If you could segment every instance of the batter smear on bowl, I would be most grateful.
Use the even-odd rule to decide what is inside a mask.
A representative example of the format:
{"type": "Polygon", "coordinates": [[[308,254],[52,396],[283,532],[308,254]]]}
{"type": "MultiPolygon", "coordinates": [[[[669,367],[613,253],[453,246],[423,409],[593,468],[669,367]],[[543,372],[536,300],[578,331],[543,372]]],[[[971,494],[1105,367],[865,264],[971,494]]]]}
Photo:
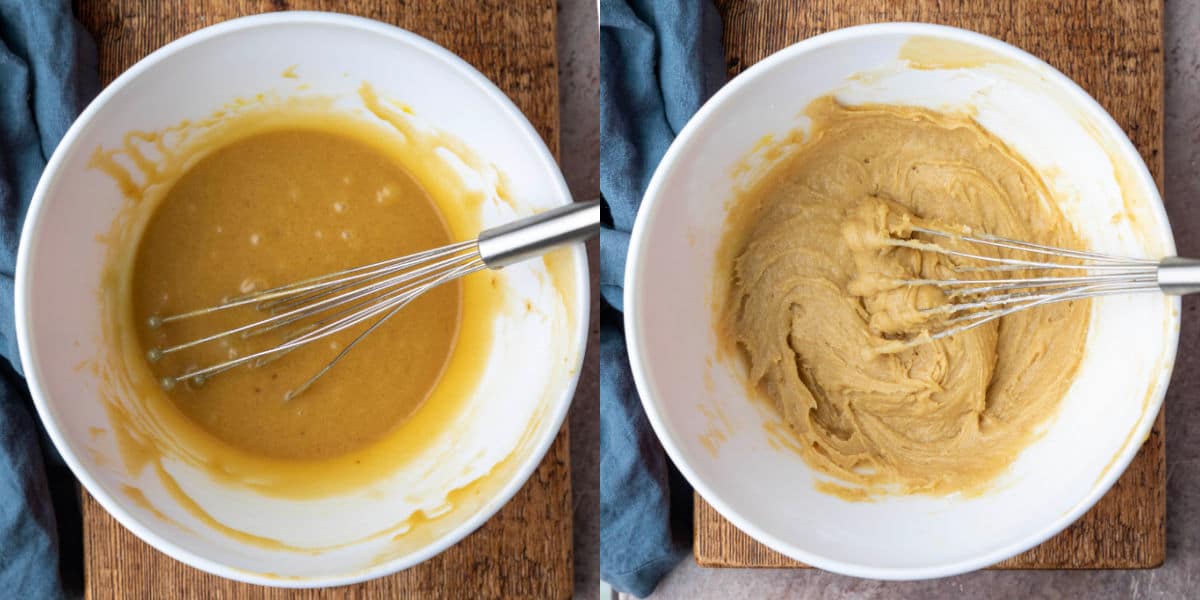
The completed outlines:
{"type": "MultiPolygon", "coordinates": [[[[1090,306],[1087,301],[1054,304],[1020,312],[957,335],[910,347],[897,342],[929,326],[916,310],[946,302],[937,289],[889,286],[890,279],[945,278],[959,258],[877,243],[885,237],[922,241],[908,230],[908,223],[924,221],[965,226],[997,235],[1066,248],[1085,248],[1034,168],[968,117],[941,114],[918,108],[879,105],[845,106],[826,96],[810,105],[811,131],[733,203],[718,253],[716,325],[723,350],[743,358],[750,384],[771,402],[799,441],[799,449],[808,464],[846,485],[821,484],[821,488],[851,499],[882,493],[980,493],[1009,466],[1052,414],[1074,380],[1086,340],[1090,306]]],[[[1008,256],[1005,250],[963,246],[965,250],[1008,256]]]]}

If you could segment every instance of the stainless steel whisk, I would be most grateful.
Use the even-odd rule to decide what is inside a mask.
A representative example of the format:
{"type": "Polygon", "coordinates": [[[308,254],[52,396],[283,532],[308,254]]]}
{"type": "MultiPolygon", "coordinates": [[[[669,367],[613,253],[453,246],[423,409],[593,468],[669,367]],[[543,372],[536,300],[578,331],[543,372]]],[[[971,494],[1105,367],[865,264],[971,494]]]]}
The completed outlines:
{"type": "Polygon", "coordinates": [[[557,246],[583,241],[598,234],[600,217],[599,200],[570,204],[482,232],[477,239],[344,270],[232,298],[218,305],[169,316],[151,316],[148,323],[151,328],[167,327],[170,323],[252,304],[268,315],[249,323],[177,345],[149,350],[147,356],[151,363],[171,354],[235,335],[247,338],[271,332],[281,332],[280,344],[221,363],[162,378],[160,383],[168,389],[186,381],[199,386],[212,376],[246,363],[261,366],[297,348],[375,318],[373,322],[312,377],[286,394],[285,401],[303,392],[341,360],[356,344],[421,295],[438,286],[487,268],[496,269],[539,255],[557,246]]]}
{"type": "Polygon", "coordinates": [[[954,267],[954,272],[964,274],[963,278],[899,280],[899,286],[934,286],[940,289],[949,303],[917,310],[930,318],[943,318],[928,335],[907,340],[906,345],[914,345],[954,335],[1017,312],[1047,304],[1109,295],[1159,293],[1170,295],[1183,295],[1200,291],[1200,260],[1176,257],[1159,260],[1121,257],[1099,253],[1064,249],[975,232],[959,233],[927,226],[913,226],[910,231],[928,236],[932,241],[913,245],[911,240],[890,240],[889,245],[910,247],[987,264],[983,266],[961,265],[954,267]],[[938,239],[953,240],[1023,253],[1029,258],[1009,258],[956,250],[936,243],[938,239]],[[1074,273],[1050,274],[1042,276],[1020,276],[1027,271],[1074,271],[1074,273]],[[967,277],[967,273],[986,273],[994,275],[978,279],[967,277]]]}

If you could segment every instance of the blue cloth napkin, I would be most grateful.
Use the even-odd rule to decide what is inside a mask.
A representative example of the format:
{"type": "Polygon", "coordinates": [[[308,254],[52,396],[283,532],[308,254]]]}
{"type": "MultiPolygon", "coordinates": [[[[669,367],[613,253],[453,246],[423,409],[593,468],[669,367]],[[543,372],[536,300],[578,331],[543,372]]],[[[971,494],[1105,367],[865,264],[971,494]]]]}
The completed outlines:
{"type": "Polygon", "coordinates": [[[618,589],[642,597],[652,592],[659,580],[689,552],[691,536],[691,490],[670,464],[644,415],[630,372],[621,317],[624,269],[630,234],[643,193],[668,146],[690,118],[725,81],[721,20],[710,0],[600,0],[601,93],[601,188],[605,210],[601,232],[601,363],[601,577],[618,589]]]}
{"type": "Polygon", "coordinates": [[[0,0],[0,289],[0,416],[0,597],[30,599],[57,598],[76,591],[81,581],[81,538],[75,482],[42,432],[31,405],[18,355],[13,308],[14,275],[19,235],[31,197],[46,162],[71,123],[99,88],[95,44],[74,18],[68,0],[0,0]],[[60,561],[60,533],[63,538],[61,549],[72,554],[60,561]],[[60,566],[72,572],[60,575],[60,566]]]}

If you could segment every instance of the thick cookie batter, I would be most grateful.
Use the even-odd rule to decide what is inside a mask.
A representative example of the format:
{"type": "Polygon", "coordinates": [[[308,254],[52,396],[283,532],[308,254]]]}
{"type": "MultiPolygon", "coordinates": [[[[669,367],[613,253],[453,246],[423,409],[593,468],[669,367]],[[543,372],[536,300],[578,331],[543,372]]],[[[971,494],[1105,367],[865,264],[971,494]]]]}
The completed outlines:
{"type": "Polygon", "coordinates": [[[813,124],[810,136],[734,202],[719,251],[717,324],[723,346],[746,359],[749,382],[772,402],[799,440],[804,459],[815,468],[854,486],[832,489],[850,498],[875,493],[978,493],[1010,464],[1035,435],[1036,427],[1052,415],[1074,378],[1088,332],[1088,302],[1059,303],[1018,313],[958,335],[909,348],[897,348],[896,337],[918,335],[930,326],[915,309],[947,301],[935,288],[893,288],[888,279],[947,276],[950,258],[912,249],[880,246],[880,236],[908,239],[907,222],[913,219],[964,225],[1001,236],[1066,247],[1084,247],[1037,174],[1023,159],[968,118],[894,106],[844,107],[825,97],[808,108],[813,124]]]}

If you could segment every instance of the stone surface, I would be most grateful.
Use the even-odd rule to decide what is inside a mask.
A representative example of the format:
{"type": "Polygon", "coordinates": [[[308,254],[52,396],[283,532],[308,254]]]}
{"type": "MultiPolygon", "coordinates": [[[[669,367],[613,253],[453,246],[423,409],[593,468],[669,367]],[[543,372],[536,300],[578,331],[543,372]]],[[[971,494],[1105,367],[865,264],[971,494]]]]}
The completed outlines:
{"type": "MultiPolygon", "coordinates": [[[[559,71],[560,131],[560,165],[573,196],[579,201],[599,197],[599,53],[597,3],[593,0],[561,0],[558,4],[557,38],[559,71]]],[[[569,412],[572,490],[574,507],[574,596],[578,599],[594,599],[599,581],[599,422],[598,299],[593,295],[587,350],[574,402],[569,412]]],[[[599,266],[597,241],[587,244],[593,294],[598,288],[599,266]]]]}
{"type": "MultiPolygon", "coordinates": [[[[1178,358],[1166,401],[1168,481],[1167,554],[1164,566],[1153,570],[1121,571],[982,571],[946,579],[918,582],[887,582],[858,579],[812,570],[764,570],[702,569],[689,559],[676,568],[658,588],[652,598],[798,598],[922,598],[927,600],[969,598],[1197,598],[1200,581],[1200,405],[1194,400],[1200,393],[1200,298],[1186,298],[1178,358]]],[[[1166,0],[1165,7],[1165,201],[1181,256],[1200,256],[1200,4],[1194,0],[1166,0]]]]}

